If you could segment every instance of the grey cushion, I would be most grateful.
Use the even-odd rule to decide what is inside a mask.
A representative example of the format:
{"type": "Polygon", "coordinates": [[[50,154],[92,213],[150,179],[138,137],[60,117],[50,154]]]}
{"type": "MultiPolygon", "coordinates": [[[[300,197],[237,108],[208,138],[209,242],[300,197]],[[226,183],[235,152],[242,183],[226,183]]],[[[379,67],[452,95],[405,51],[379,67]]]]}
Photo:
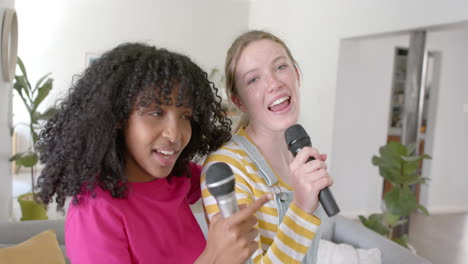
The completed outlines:
{"type": "Polygon", "coordinates": [[[64,240],[64,220],[36,220],[34,221],[4,222],[0,224],[0,248],[3,247],[12,246],[22,242],[41,232],[46,230],[51,229],[55,230],[58,242],[64,256],[68,264],[70,262],[66,257],[65,245],[64,240]]]}
{"type": "Polygon", "coordinates": [[[63,246],[64,242],[64,220],[36,220],[34,221],[6,222],[0,223],[0,243],[7,244],[16,244],[26,240],[35,235],[45,230],[52,229],[56,231],[58,243],[63,246]]]}
{"type": "Polygon", "coordinates": [[[382,264],[389,264],[399,263],[412,264],[427,264],[431,263],[430,261],[412,253],[411,251],[386,238],[362,225],[362,224],[339,215],[329,219],[332,223],[333,221],[334,231],[331,241],[338,243],[346,243],[358,248],[362,248],[366,249],[373,248],[379,248],[382,253],[382,264]]]}
{"type": "Polygon", "coordinates": [[[11,247],[9,246],[13,246],[16,244],[0,244],[0,248],[11,247]]]}
{"type": "MultiPolygon", "coordinates": [[[[319,230],[322,239],[330,240],[335,243],[346,243],[358,248],[379,248],[382,253],[382,264],[388,264],[402,263],[409,264],[423,264],[430,263],[429,261],[412,253],[408,250],[376,233],[357,222],[344,217],[340,215],[330,218],[326,217],[321,217],[322,223],[319,230]]],[[[0,223],[0,247],[15,245],[39,233],[48,229],[54,229],[57,234],[57,239],[65,256],[64,233],[64,220],[38,220],[36,221],[10,222],[0,223]]],[[[205,218],[203,213],[195,213],[195,216],[199,222],[206,236],[207,228],[205,218]]]]}

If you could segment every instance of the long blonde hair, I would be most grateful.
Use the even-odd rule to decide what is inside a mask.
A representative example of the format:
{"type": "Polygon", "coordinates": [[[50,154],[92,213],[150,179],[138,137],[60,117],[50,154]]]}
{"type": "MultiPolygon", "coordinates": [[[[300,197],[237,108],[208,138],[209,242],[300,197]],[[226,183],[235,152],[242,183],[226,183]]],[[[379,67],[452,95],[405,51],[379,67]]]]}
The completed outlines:
{"type": "MultiPolygon", "coordinates": [[[[257,30],[253,30],[245,33],[239,36],[232,44],[227,53],[225,64],[226,88],[227,97],[232,101],[231,95],[238,96],[238,92],[236,88],[235,79],[235,74],[237,67],[238,62],[240,55],[245,48],[251,43],[256,41],[265,39],[273,41],[281,45],[285,50],[289,58],[293,63],[295,67],[298,67],[296,60],[293,57],[289,49],[283,41],[279,38],[271,33],[265,31],[257,30]]],[[[249,123],[249,117],[247,113],[243,113],[239,122],[234,130],[235,133],[241,128],[246,127],[249,123]]]]}

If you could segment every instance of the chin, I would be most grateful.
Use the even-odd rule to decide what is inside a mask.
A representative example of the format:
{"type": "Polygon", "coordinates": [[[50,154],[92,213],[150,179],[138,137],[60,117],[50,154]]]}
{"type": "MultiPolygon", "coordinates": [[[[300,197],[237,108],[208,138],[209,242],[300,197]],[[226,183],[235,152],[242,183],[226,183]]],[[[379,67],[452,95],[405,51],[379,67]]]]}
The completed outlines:
{"type": "Polygon", "coordinates": [[[277,122],[278,127],[282,130],[286,130],[288,128],[298,123],[298,118],[297,116],[291,117],[293,116],[286,118],[285,118],[278,123],[277,122]]]}
{"type": "Polygon", "coordinates": [[[294,121],[285,121],[283,122],[277,122],[271,125],[272,130],[277,131],[284,131],[288,128],[297,123],[294,121]]]}
{"type": "Polygon", "coordinates": [[[150,174],[156,179],[159,179],[168,177],[170,174],[173,168],[173,167],[169,168],[161,168],[153,170],[154,171],[150,174]]]}

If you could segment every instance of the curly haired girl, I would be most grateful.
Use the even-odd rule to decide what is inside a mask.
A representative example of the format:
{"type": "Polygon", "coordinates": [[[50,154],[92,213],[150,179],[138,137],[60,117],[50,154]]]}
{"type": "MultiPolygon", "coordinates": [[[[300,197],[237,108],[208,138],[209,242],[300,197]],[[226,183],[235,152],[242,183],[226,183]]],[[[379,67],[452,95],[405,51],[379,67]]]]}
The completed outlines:
{"type": "Polygon", "coordinates": [[[58,210],[63,210],[66,197],[72,197],[72,202],[67,212],[65,230],[67,254],[72,263],[233,263],[242,263],[254,252],[257,246],[254,239],[258,231],[253,227],[256,221],[253,214],[268,198],[259,199],[256,204],[227,219],[218,218],[210,225],[207,242],[189,206],[201,198],[200,185],[201,166],[189,161],[196,155],[204,155],[216,149],[230,138],[230,123],[221,107],[216,87],[208,81],[207,74],[187,57],[167,50],[137,43],[125,43],[104,54],[92,64],[72,87],[66,99],[61,103],[59,111],[45,126],[38,143],[41,161],[45,166],[38,180],[39,198],[46,204],[56,200],[58,210]]]}

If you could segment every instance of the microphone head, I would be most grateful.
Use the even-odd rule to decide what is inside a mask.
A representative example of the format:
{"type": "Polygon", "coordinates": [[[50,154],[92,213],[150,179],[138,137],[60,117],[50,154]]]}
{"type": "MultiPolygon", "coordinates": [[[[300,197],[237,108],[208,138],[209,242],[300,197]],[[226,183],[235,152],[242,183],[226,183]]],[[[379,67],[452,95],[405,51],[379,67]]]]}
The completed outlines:
{"type": "Polygon", "coordinates": [[[226,195],[232,193],[234,190],[235,184],[235,180],[234,175],[231,168],[226,164],[222,162],[217,162],[209,167],[206,173],[206,184],[209,191],[215,198],[217,197],[226,195]]]}
{"type": "Polygon", "coordinates": [[[307,146],[311,146],[311,143],[310,138],[305,130],[301,125],[297,124],[295,124],[287,129],[285,132],[285,139],[289,149],[293,154],[294,155],[302,148],[307,146]]]}

